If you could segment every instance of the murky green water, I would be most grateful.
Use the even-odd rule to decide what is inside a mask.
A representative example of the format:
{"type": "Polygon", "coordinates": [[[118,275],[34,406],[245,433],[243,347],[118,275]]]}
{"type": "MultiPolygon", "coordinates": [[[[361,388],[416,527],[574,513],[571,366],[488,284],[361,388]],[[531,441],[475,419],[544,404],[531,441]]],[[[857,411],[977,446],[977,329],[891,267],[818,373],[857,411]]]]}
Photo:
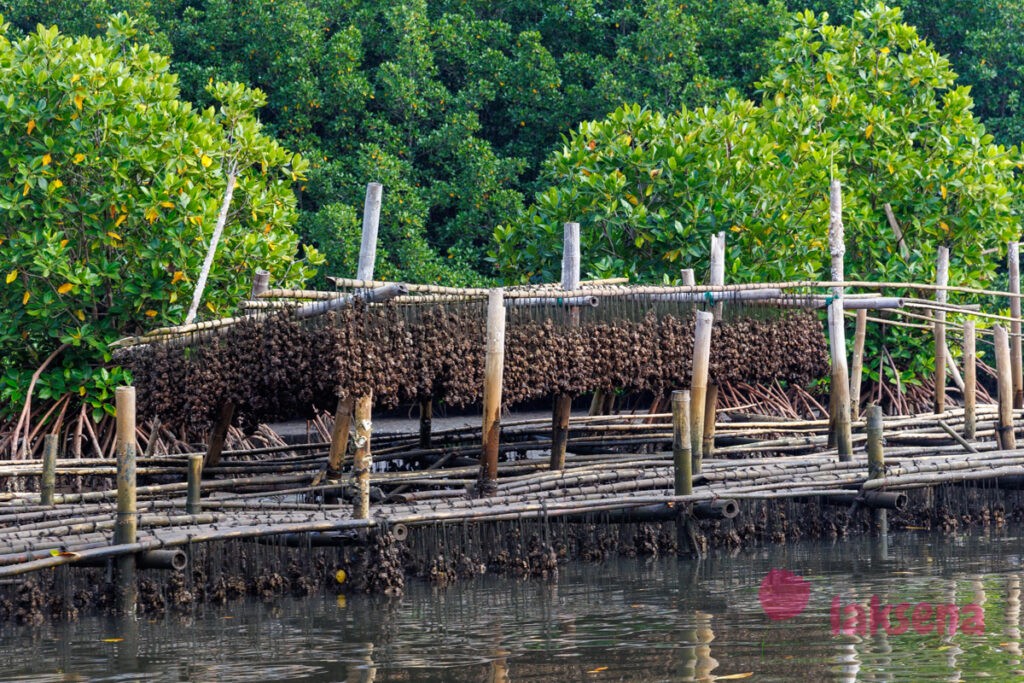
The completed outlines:
{"type": "MultiPolygon", "coordinates": [[[[873,681],[1023,681],[1020,595],[1024,536],[1010,531],[952,537],[903,533],[891,537],[886,548],[867,539],[793,545],[694,562],[671,559],[618,561],[564,566],[556,582],[485,577],[440,590],[414,581],[400,600],[330,595],[265,604],[253,601],[200,609],[195,615],[126,622],[91,617],[72,624],[0,629],[0,676],[3,680],[306,681],[873,681]],[[811,589],[805,609],[789,620],[769,620],[759,596],[763,579],[774,568],[804,576],[811,589]],[[952,634],[948,618],[936,633],[934,609],[957,604],[960,620],[952,634]],[[888,629],[880,617],[885,605],[892,605],[888,629]],[[984,622],[980,629],[970,604],[980,608],[984,622]],[[902,620],[895,615],[900,603],[908,603],[902,620]],[[870,618],[873,595],[876,599],[874,630],[870,618]],[[864,633],[857,634],[857,617],[863,616],[864,633]]],[[[768,597],[769,611],[780,603],[777,593],[768,597]]]]}

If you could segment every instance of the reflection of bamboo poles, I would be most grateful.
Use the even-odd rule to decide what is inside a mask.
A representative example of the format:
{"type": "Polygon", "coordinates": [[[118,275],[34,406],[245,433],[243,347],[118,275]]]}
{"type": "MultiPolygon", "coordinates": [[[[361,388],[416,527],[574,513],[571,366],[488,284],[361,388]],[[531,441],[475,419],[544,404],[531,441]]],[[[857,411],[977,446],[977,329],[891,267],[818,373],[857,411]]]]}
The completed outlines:
{"type": "Polygon", "coordinates": [[[1019,667],[1022,660],[1020,620],[1021,608],[1021,587],[1020,576],[1015,574],[1006,575],[1006,606],[1004,630],[1004,636],[1007,640],[1002,645],[1004,651],[1014,657],[1007,663],[1019,667]]]}
{"type": "Polygon", "coordinates": [[[711,654],[711,643],[716,638],[712,625],[713,615],[700,611],[695,611],[694,616],[696,627],[695,631],[696,639],[694,673],[694,680],[699,682],[712,681],[716,679],[712,672],[719,667],[719,663],[711,654]]]}

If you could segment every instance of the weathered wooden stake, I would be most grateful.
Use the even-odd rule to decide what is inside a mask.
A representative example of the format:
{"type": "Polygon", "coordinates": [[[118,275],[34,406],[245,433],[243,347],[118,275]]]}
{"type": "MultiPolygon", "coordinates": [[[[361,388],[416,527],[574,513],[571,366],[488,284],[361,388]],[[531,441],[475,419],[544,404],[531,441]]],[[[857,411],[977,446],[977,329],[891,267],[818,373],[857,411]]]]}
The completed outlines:
{"type": "Polygon", "coordinates": [[[714,443],[716,427],[718,388],[717,384],[713,383],[709,383],[706,394],[703,427],[701,459],[708,459],[713,457],[714,453],[714,443]]]}
{"type": "Polygon", "coordinates": [[[681,283],[683,286],[687,286],[691,287],[695,285],[695,276],[694,269],[690,268],[681,269],[680,273],[681,277],[681,283]]]}
{"type": "Polygon", "coordinates": [[[203,456],[198,454],[189,455],[189,462],[187,480],[186,512],[189,514],[199,514],[202,508],[201,501],[201,483],[203,463],[203,456]]]}
{"type": "Polygon", "coordinates": [[[851,409],[851,420],[856,421],[859,417],[861,392],[863,377],[863,355],[866,335],[867,309],[858,309],[856,315],[855,331],[850,383],[851,409]]]}
{"type": "Polygon", "coordinates": [[[964,436],[968,439],[975,439],[976,427],[976,396],[977,378],[976,335],[975,322],[972,318],[963,322],[963,362],[964,368],[963,372],[964,378],[964,436]]]}
{"type": "Polygon", "coordinates": [[[330,479],[336,479],[340,477],[344,460],[347,450],[353,410],[355,401],[353,397],[348,395],[339,398],[333,424],[326,476],[330,479]]]}
{"type": "Polygon", "coordinates": [[[220,460],[227,434],[230,427],[234,415],[235,405],[232,401],[225,401],[221,406],[217,421],[211,433],[209,440],[208,448],[205,459],[205,466],[210,467],[214,467],[218,465],[220,460]]]}
{"type": "Polygon", "coordinates": [[[852,437],[849,377],[846,360],[845,327],[842,298],[834,298],[828,308],[829,332],[832,361],[831,386],[832,398],[831,405],[835,414],[832,418],[834,441],[841,462],[851,461],[852,457],[852,437]]]}
{"type": "MultiPolygon", "coordinates": [[[[554,399],[552,417],[552,442],[550,460],[550,467],[554,470],[564,469],[568,435],[568,428],[571,411],[572,398],[565,394],[557,394],[554,399]]],[[[580,242],[579,223],[567,222],[564,226],[562,273],[561,286],[564,291],[574,291],[579,288],[580,276],[580,242]]],[[[579,319],[579,310],[574,307],[569,312],[569,326],[577,326],[579,319]]]]}
{"type": "Polygon", "coordinates": [[[1019,242],[1011,242],[1009,245],[1008,258],[1010,309],[1012,320],[1010,324],[1010,355],[1013,389],[1013,407],[1017,409],[1024,408],[1024,371],[1022,369],[1022,346],[1021,331],[1020,266],[1019,242]]]}
{"type": "MultiPolygon", "coordinates": [[[[878,479],[885,476],[884,452],[883,447],[883,419],[881,407],[873,404],[867,408],[867,439],[868,473],[869,479],[878,479]]],[[[877,507],[872,513],[874,527],[877,533],[884,534],[888,532],[887,517],[887,511],[877,507]]]]}
{"type": "Polygon", "coordinates": [[[50,506],[54,504],[56,459],[58,455],[59,437],[55,434],[47,434],[44,438],[43,462],[40,487],[40,504],[46,506],[50,506]]]}
{"type": "Polygon", "coordinates": [[[1000,325],[994,325],[995,347],[999,412],[998,424],[996,430],[997,440],[1001,449],[1006,450],[1012,450],[1016,446],[1013,421],[1012,386],[1009,343],[1006,330],[1000,325]]]}
{"type": "Polygon", "coordinates": [[[250,299],[256,299],[260,293],[261,294],[269,289],[269,279],[270,275],[269,271],[262,269],[257,269],[254,274],[253,280],[250,293],[250,299]]]}
{"type": "MultiPolygon", "coordinates": [[[[947,367],[945,355],[946,351],[945,330],[946,312],[938,309],[935,313],[934,331],[935,343],[935,372],[934,377],[935,389],[934,412],[939,414],[945,411],[945,394],[947,367]]],[[[940,304],[947,304],[948,292],[944,288],[948,286],[949,268],[949,249],[941,245],[938,249],[936,284],[940,289],[936,290],[936,302],[940,304]]]]}
{"type": "Polygon", "coordinates": [[[692,452],[690,432],[690,392],[686,390],[672,391],[671,399],[673,427],[674,493],[678,496],[692,494],[692,452]]]}
{"type": "Polygon", "coordinates": [[[379,221],[382,199],[382,184],[374,182],[367,184],[365,199],[361,242],[357,274],[357,280],[369,281],[373,280],[379,221]]]}
{"type": "MultiPolygon", "coordinates": [[[[724,286],[725,256],[725,231],[717,233],[711,237],[709,284],[713,286],[724,286]]],[[[722,302],[715,305],[714,310],[715,319],[720,319],[722,315],[723,306],[722,302]]]]}
{"type": "Polygon", "coordinates": [[[357,398],[355,405],[355,451],[353,461],[353,474],[356,480],[358,492],[355,505],[354,515],[356,519],[369,519],[370,489],[370,474],[372,463],[371,443],[372,423],[372,391],[357,398]]]}
{"type": "Polygon", "coordinates": [[[605,400],[605,392],[601,389],[594,390],[594,392],[588,414],[590,416],[602,415],[603,407],[605,400]]]}
{"type": "Polygon", "coordinates": [[[500,287],[489,291],[487,319],[485,370],[483,404],[483,444],[480,479],[478,486],[480,493],[489,495],[496,490],[498,457],[500,438],[500,417],[502,394],[505,335],[505,316],[504,293],[500,287]]]}
{"type": "MultiPolygon", "coordinates": [[[[136,543],[137,517],[136,488],[136,396],[134,386],[117,387],[115,394],[116,424],[117,508],[113,540],[115,546],[136,543]]],[[[117,608],[123,614],[135,614],[136,605],[135,554],[128,553],[117,556],[116,564],[117,608]]]]}
{"type": "Polygon", "coordinates": [[[711,312],[697,311],[694,338],[694,348],[692,356],[691,392],[691,445],[693,464],[693,473],[698,474],[702,472],[704,416],[706,405],[711,340],[714,318],[711,312]]]}
{"type": "Polygon", "coordinates": [[[433,403],[432,398],[429,397],[419,400],[419,447],[425,449],[431,448],[432,432],[432,409],[433,403]]]}

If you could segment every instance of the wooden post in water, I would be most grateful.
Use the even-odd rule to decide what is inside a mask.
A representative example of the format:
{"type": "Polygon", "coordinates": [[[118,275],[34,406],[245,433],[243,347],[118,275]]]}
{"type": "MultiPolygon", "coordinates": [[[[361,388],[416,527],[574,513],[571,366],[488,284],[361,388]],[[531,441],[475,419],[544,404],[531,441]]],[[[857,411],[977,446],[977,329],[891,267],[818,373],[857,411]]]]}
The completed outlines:
{"type": "Polygon", "coordinates": [[[220,407],[218,418],[209,438],[208,448],[205,459],[205,466],[210,467],[214,467],[218,465],[222,454],[224,445],[228,431],[231,425],[235,408],[235,404],[231,401],[225,401],[220,407]]]}
{"type": "Polygon", "coordinates": [[[496,489],[497,482],[498,456],[500,440],[500,417],[502,397],[505,333],[505,310],[503,288],[490,289],[488,298],[485,369],[483,400],[483,437],[480,478],[478,485],[479,492],[484,495],[491,495],[496,489]]]}
{"type": "Polygon", "coordinates": [[[199,514],[202,508],[201,501],[201,483],[203,463],[203,456],[198,454],[189,455],[187,482],[186,513],[191,514],[199,514]]]}
{"type": "Polygon", "coordinates": [[[360,251],[356,279],[366,281],[372,281],[374,275],[375,259],[379,221],[382,199],[382,185],[376,182],[372,182],[367,185],[365,199],[360,251]]]}
{"type": "Polygon", "coordinates": [[[716,427],[718,388],[717,384],[713,383],[709,383],[706,391],[702,441],[702,449],[701,456],[702,460],[712,458],[714,454],[714,443],[716,427]]]}
{"type": "MultiPolygon", "coordinates": [[[[550,469],[555,470],[564,470],[572,399],[568,394],[557,394],[554,399],[552,418],[552,442],[550,460],[550,469]]],[[[574,291],[579,288],[580,276],[580,242],[579,223],[567,222],[564,226],[562,273],[561,286],[564,291],[574,291]]],[[[578,325],[579,310],[574,308],[569,311],[569,326],[578,325]]]]}
{"type": "MultiPolygon", "coordinates": [[[[938,309],[935,313],[934,331],[935,343],[935,372],[934,377],[935,389],[934,412],[940,415],[945,409],[945,392],[947,369],[946,356],[945,326],[946,312],[938,309]]],[[[937,265],[936,284],[940,289],[936,289],[936,302],[940,304],[947,304],[948,292],[944,288],[948,286],[949,268],[949,251],[947,247],[939,246],[937,257],[937,265]]]]}
{"type": "Polygon", "coordinates": [[[355,504],[354,515],[356,519],[369,519],[370,489],[370,474],[372,463],[371,443],[372,423],[372,391],[357,398],[355,405],[355,451],[353,461],[353,474],[356,480],[358,492],[355,504]]]}
{"type": "Polygon", "coordinates": [[[673,433],[674,492],[676,496],[688,495],[692,494],[692,452],[690,432],[690,392],[686,390],[672,391],[671,397],[673,433]]]}
{"type": "Polygon", "coordinates": [[[423,449],[427,449],[431,448],[432,432],[432,410],[433,402],[430,396],[419,401],[419,447],[423,449]]]}
{"type": "Polygon", "coordinates": [[[713,313],[697,310],[694,337],[694,347],[692,356],[691,393],[691,417],[690,424],[693,473],[698,475],[702,470],[702,458],[703,436],[710,357],[710,349],[714,318],[713,313]]]}
{"type": "MultiPolygon", "coordinates": [[[[844,311],[843,301],[844,286],[838,285],[833,287],[833,299],[828,308],[830,346],[832,363],[830,409],[835,414],[830,415],[832,439],[838,451],[840,461],[852,460],[852,440],[850,402],[850,378],[847,366],[844,311]]],[[[845,282],[844,254],[845,250],[841,183],[834,178],[830,184],[830,206],[829,243],[832,280],[838,283],[845,282]]]]}
{"type": "Polygon", "coordinates": [[[1024,408],[1024,371],[1022,369],[1022,347],[1021,332],[1020,265],[1019,242],[1009,242],[1008,259],[1010,309],[1012,320],[1010,324],[1010,359],[1012,372],[1013,400],[1013,407],[1017,409],[1024,408]]]}
{"type": "Polygon", "coordinates": [[[977,374],[976,351],[976,335],[975,322],[972,318],[963,322],[963,341],[964,389],[964,436],[968,439],[975,439],[976,427],[976,400],[977,374]]]}
{"type": "Polygon", "coordinates": [[[856,421],[859,417],[861,391],[863,379],[863,357],[866,333],[867,309],[858,309],[856,313],[856,320],[850,383],[851,409],[851,420],[856,421]]]}
{"type": "Polygon", "coordinates": [[[269,271],[262,269],[257,269],[254,274],[250,294],[250,299],[255,299],[256,297],[269,289],[269,279],[270,275],[269,271]]]}
{"type": "Polygon", "coordinates": [[[40,504],[44,506],[52,506],[54,503],[55,485],[55,474],[56,462],[58,454],[59,438],[56,434],[46,434],[44,440],[43,461],[40,488],[40,504]]]}
{"type": "MultiPolygon", "coordinates": [[[[134,386],[117,387],[115,394],[116,412],[116,424],[117,508],[113,539],[114,545],[132,544],[136,542],[137,520],[136,487],[136,396],[134,386]]],[[[135,572],[136,562],[134,552],[117,556],[116,562],[117,610],[123,614],[135,614],[136,596],[137,590],[135,572]]]]}
{"type": "Polygon", "coordinates": [[[326,476],[334,481],[340,477],[345,456],[347,451],[353,411],[355,402],[353,397],[347,395],[340,398],[337,405],[333,424],[326,476]]]}
{"type": "Polygon", "coordinates": [[[1012,385],[1009,342],[1006,330],[1000,325],[994,325],[999,417],[996,430],[997,440],[1001,449],[1010,451],[1016,447],[1013,422],[1012,385]]]}
{"type": "MultiPolygon", "coordinates": [[[[867,430],[868,479],[878,479],[885,476],[884,452],[883,447],[883,419],[881,407],[873,404],[867,408],[867,430]]],[[[874,509],[872,514],[875,531],[880,534],[886,534],[888,530],[887,521],[887,512],[883,509],[874,509]]]]}

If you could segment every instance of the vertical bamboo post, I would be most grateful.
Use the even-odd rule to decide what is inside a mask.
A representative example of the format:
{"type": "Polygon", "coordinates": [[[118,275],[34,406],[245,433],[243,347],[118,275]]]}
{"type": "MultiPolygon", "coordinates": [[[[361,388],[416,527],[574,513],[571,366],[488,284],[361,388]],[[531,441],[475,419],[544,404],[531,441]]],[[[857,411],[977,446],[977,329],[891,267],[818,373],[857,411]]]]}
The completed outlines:
{"type": "Polygon", "coordinates": [[[861,391],[863,379],[863,357],[866,333],[867,309],[858,309],[856,315],[855,331],[851,369],[850,387],[851,403],[851,420],[855,421],[859,418],[861,391]]]}
{"type": "Polygon", "coordinates": [[[694,347],[692,357],[691,384],[690,390],[691,398],[691,445],[693,464],[693,474],[699,474],[702,470],[702,458],[703,436],[710,357],[710,348],[714,317],[711,312],[697,311],[694,335],[694,347]]]}
{"type": "MultiPolygon", "coordinates": [[[[884,452],[883,447],[883,420],[881,407],[873,404],[867,408],[867,426],[866,430],[867,438],[868,472],[868,479],[877,479],[885,476],[884,452]]],[[[879,534],[886,534],[888,530],[887,523],[887,512],[883,509],[875,509],[872,516],[875,529],[879,534]]]]}
{"type": "MultiPolygon", "coordinates": [[[[115,394],[116,422],[117,509],[114,532],[114,545],[134,544],[136,540],[137,520],[136,487],[136,395],[134,386],[117,387],[115,394]]],[[[135,553],[127,553],[117,556],[116,565],[117,602],[119,611],[124,614],[134,614],[136,605],[135,553]]]]}
{"type": "Polygon", "coordinates": [[[262,269],[257,269],[254,274],[250,294],[250,299],[255,299],[256,297],[269,289],[269,279],[270,275],[269,271],[262,269]]]}
{"type": "Polygon", "coordinates": [[[43,461],[40,488],[40,504],[44,506],[50,506],[54,504],[55,484],[56,484],[55,475],[56,462],[58,454],[59,437],[55,434],[46,434],[44,439],[43,461]]]}
{"type": "Polygon", "coordinates": [[[1012,385],[1009,344],[1006,330],[1000,325],[994,326],[999,416],[996,430],[998,443],[1001,449],[1010,450],[1016,448],[1013,421],[1012,390],[1012,385]]]}
{"type": "Polygon", "coordinates": [[[427,397],[419,400],[419,447],[423,449],[428,449],[431,447],[432,433],[432,410],[433,402],[431,397],[427,397]]]}
{"type": "MultiPolygon", "coordinates": [[[[947,367],[945,353],[946,355],[945,327],[946,312],[938,309],[935,313],[934,331],[935,343],[935,372],[934,376],[935,388],[934,411],[937,415],[945,411],[945,394],[947,367]]],[[[947,302],[948,294],[947,290],[949,273],[949,251],[947,247],[941,245],[938,249],[937,260],[936,284],[939,288],[936,292],[936,302],[943,305],[947,302]]]]}
{"type": "Polygon", "coordinates": [[[353,410],[355,402],[353,396],[347,395],[339,398],[335,414],[328,457],[328,463],[326,476],[331,479],[336,479],[340,477],[345,456],[347,450],[353,410]]]}
{"type": "Polygon", "coordinates": [[[1024,371],[1022,369],[1022,347],[1021,332],[1020,265],[1019,242],[1009,243],[1008,260],[1010,307],[1012,320],[1010,324],[1010,357],[1012,373],[1013,401],[1013,407],[1017,409],[1024,408],[1024,371]]]}
{"type": "Polygon", "coordinates": [[[232,401],[226,401],[221,404],[218,419],[210,435],[205,461],[205,466],[210,467],[214,467],[218,465],[223,451],[224,443],[234,415],[235,405],[232,401]]]}
{"type": "Polygon", "coordinates": [[[372,423],[372,392],[368,392],[357,399],[355,403],[355,451],[353,461],[353,474],[356,479],[358,493],[355,504],[354,517],[358,519],[369,519],[370,489],[370,474],[372,463],[371,443],[372,423]]]}
{"type": "Polygon", "coordinates": [[[690,268],[681,269],[680,273],[681,277],[681,285],[691,287],[695,285],[695,276],[694,269],[690,268]]]}
{"type": "MultiPolygon", "coordinates": [[[[710,261],[709,284],[713,286],[724,286],[725,256],[725,232],[720,232],[711,237],[710,261]]],[[[723,306],[721,302],[715,305],[714,312],[716,319],[721,319],[723,306]]]]}
{"type": "Polygon", "coordinates": [[[189,455],[187,482],[186,513],[191,514],[199,514],[202,508],[201,501],[201,483],[203,463],[203,456],[198,454],[189,455]]]}
{"type": "MultiPolygon", "coordinates": [[[[550,460],[550,469],[555,470],[564,469],[572,400],[571,396],[561,393],[555,396],[552,415],[552,442],[550,460]]],[[[561,286],[564,291],[574,291],[579,288],[580,276],[580,224],[568,221],[564,226],[563,253],[561,286]]],[[[578,325],[579,313],[578,309],[574,308],[569,311],[569,326],[578,325]]]]}
{"type": "Polygon", "coordinates": [[[841,183],[834,178],[830,184],[829,247],[830,251],[832,280],[838,284],[833,287],[833,299],[828,308],[830,346],[832,359],[830,409],[832,413],[830,417],[832,440],[838,451],[840,461],[849,461],[852,457],[852,442],[850,400],[850,377],[847,367],[844,310],[843,304],[845,273],[844,259],[845,253],[845,239],[842,215],[843,211],[841,183]]]}
{"type": "Polygon", "coordinates": [[[356,278],[359,280],[368,281],[373,280],[379,221],[382,199],[382,185],[376,182],[372,182],[367,185],[365,198],[360,252],[356,278]]]}
{"type": "Polygon", "coordinates": [[[478,488],[481,494],[491,494],[496,490],[498,457],[500,438],[500,416],[502,396],[505,334],[505,309],[503,288],[490,289],[488,299],[485,368],[483,399],[483,443],[480,478],[478,488]]]}
{"type": "Polygon", "coordinates": [[[674,492],[676,496],[692,495],[692,452],[690,432],[690,392],[686,390],[672,391],[671,397],[673,433],[674,492]]]}
{"type": "Polygon", "coordinates": [[[712,458],[714,454],[714,442],[716,427],[718,387],[716,383],[709,383],[706,391],[702,441],[702,449],[701,454],[702,460],[712,458]]]}
{"type": "Polygon", "coordinates": [[[964,389],[964,436],[968,439],[975,439],[976,427],[976,390],[977,384],[976,337],[975,320],[969,319],[963,323],[963,341],[964,389]]]}

